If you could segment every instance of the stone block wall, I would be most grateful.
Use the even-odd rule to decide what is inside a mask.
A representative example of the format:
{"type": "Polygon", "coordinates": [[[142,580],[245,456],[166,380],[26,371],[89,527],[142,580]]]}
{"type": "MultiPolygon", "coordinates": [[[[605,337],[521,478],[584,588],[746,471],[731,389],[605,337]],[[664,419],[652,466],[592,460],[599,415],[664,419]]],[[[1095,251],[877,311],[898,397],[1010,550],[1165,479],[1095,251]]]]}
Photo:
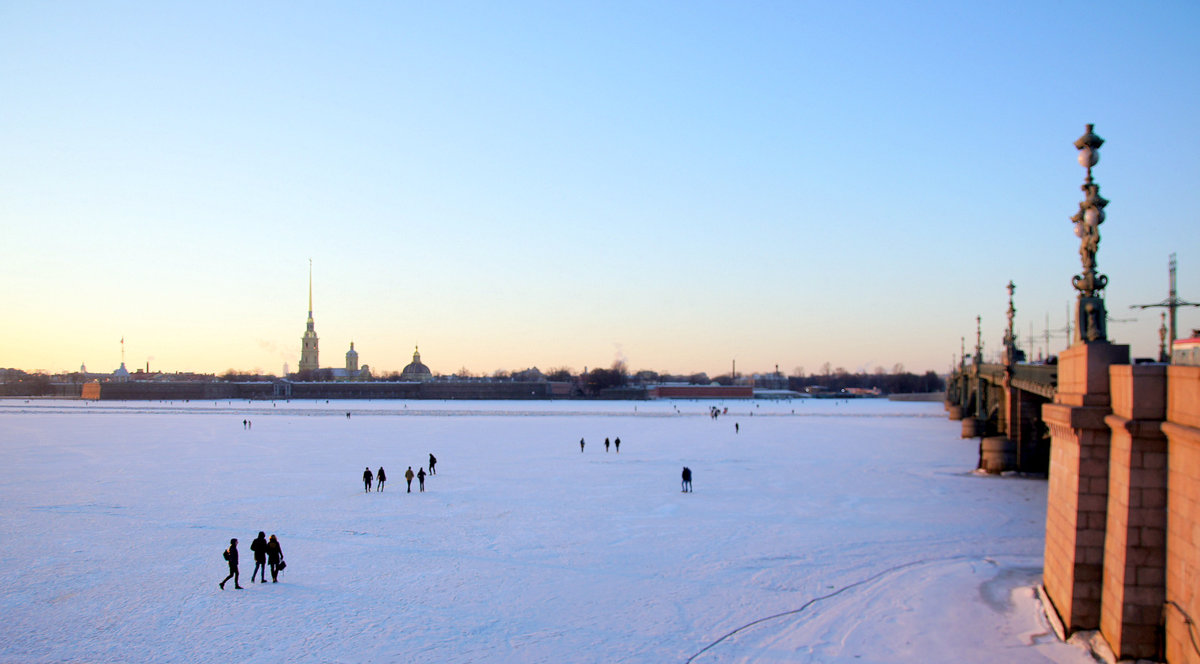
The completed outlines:
{"type": "Polygon", "coordinates": [[[1168,368],[1167,409],[1167,422],[1162,425],[1168,441],[1169,458],[1167,508],[1166,604],[1163,611],[1166,661],[1172,664],[1200,664],[1200,367],[1172,366],[1168,368]]]}
{"type": "Polygon", "coordinates": [[[1096,629],[1100,626],[1102,585],[1109,482],[1109,457],[1111,432],[1104,418],[1110,414],[1109,366],[1128,362],[1128,346],[1095,343],[1076,345],[1059,355],[1059,389],[1054,403],[1043,406],[1043,417],[1052,434],[1048,495],[1047,526],[1043,582],[1048,596],[1064,625],[1071,631],[1096,629]]]}
{"type": "Polygon", "coordinates": [[[1060,406],[1048,403],[1043,410],[1043,416],[1051,428],[1053,439],[1050,461],[1043,582],[1048,596],[1063,623],[1070,629],[1087,628],[1071,618],[1076,612],[1075,601],[1076,571],[1075,566],[1078,529],[1078,506],[1080,498],[1078,469],[1080,453],[1079,441],[1069,427],[1069,414],[1060,406]]]}
{"type": "Polygon", "coordinates": [[[1200,367],[1144,365],[1110,362],[1108,381],[1096,377],[1105,350],[1085,358],[1086,351],[1073,349],[1062,356],[1068,386],[1087,392],[1060,392],[1042,411],[1053,435],[1047,519],[1044,583],[1049,602],[1070,631],[1098,629],[1119,659],[1163,659],[1169,664],[1200,664],[1200,367]]]}
{"type": "Polygon", "coordinates": [[[1105,418],[1112,431],[1111,440],[1101,608],[1101,632],[1114,652],[1122,659],[1153,658],[1158,655],[1158,634],[1165,594],[1167,459],[1167,443],[1160,427],[1166,413],[1166,366],[1162,365],[1112,366],[1110,386],[1113,413],[1105,418]]]}

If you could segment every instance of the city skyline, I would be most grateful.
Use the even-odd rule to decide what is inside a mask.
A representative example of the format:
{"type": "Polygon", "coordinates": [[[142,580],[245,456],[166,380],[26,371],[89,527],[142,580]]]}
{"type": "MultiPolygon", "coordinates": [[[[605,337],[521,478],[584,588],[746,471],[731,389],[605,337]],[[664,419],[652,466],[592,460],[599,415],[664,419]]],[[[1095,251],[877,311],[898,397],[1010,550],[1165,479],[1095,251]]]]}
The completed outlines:
{"type": "MultiPolygon", "coordinates": [[[[313,262],[312,310],[325,366],[340,366],[350,342],[374,371],[400,371],[417,344],[434,372],[608,367],[619,358],[631,369],[716,375],[806,369],[946,371],[964,343],[971,353],[979,315],[987,353],[997,352],[1006,322],[1007,282],[1014,281],[1017,341],[1037,357],[1049,325],[1052,353],[1061,350],[1080,257],[1071,225],[1084,177],[1072,144],[1090,122],[1106,141],[1094,174],[1108,205],[1097,269],[1108,276],[1109,337],[1139,357],[1157,357],[1160,313],[1129,308],[1166,299],[1168,255],[1177,253],[1179,297],[1200,300],[1200,262],[1195,211],[1176,208],[1200,177],[1190,110],[1200,105],[1199,7],[1192,4],[1013,3],[1002,12],[950,3],[915,8],[872,3],[768,4],[492,4],[311,6],[8,5],[0,9],[0,79],[9,93],[0,125],[0,211],[8,252],[0,268],[0,366],[51,372],[116,369],[124,337],[129,367],[212,373],[298,369],[310,257],[313,262]]],[[[1181,337],[1200,325],[1200,308],[1178,311],[1181,337]]]]}

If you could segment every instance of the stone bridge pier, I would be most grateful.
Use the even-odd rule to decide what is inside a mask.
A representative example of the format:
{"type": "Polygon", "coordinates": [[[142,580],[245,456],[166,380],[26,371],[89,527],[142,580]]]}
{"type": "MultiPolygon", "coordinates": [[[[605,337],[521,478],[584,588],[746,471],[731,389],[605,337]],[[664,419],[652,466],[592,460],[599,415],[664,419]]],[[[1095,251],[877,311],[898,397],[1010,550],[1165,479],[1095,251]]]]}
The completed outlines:
{"type": "Polygon", "coordinates": [[[946,405],[948,417],[962,421],[962,438],[980,438],[980,469],[993,473],[1016,471],[1031,473],[1046,473],[1048,466],[1049,444],[1048,429],[1043,420],[1042,406],[1052,400],[1056,387],[1057,366],[1051,365],[1007,365],[985,364],[981,365],[966,365],[950,377],[946,405]]]}

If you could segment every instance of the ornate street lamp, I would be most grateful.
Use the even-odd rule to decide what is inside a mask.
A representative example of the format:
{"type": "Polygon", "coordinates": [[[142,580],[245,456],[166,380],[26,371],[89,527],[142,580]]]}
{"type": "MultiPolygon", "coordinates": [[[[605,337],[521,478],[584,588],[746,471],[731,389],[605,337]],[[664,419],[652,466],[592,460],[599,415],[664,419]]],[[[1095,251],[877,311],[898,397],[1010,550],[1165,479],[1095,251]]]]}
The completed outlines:
{"type": "Polygon", "coordinates": [[[1085,182],[1081,187],[1086,197],[1079,205],[1079,210],[1071,219],[1075,226],[1075,233],[1081,239],[1080,254],[1083,271],[1072,279],[1072,283],[1079,292],[1076,316],[1076,340],[1086,343],[1107,341],[1105,323],[1107,317],[1102,292],[1107,284],[1107,277],[1096,272],[1096,255],[1100,239],[1099,226],[1105,219],[1104,208],[1109,202],[1099,195],[1099,185],[1095,184],[1092,175],[1092,168],[1099,160],[1098,148],[1105,142],[1102,138],[1093,133],[1094,124],[1088,124],[1086,131],[1074,144],[1079,151],[1078,162],[1088,170],[1085,182]]]}
{"type": "Polygon", "coordinates": [[[1016,310],[1014,306],[1013,295],[1016,287],[1014,283],[1010,280],[1007,286],[1009,297],[1007,316],[1008,325],[1004,335],[1003,344],[1004,342],[1005,364],[1009,366],[1016,364],[1017,360],[1016,337],[1014,327],[1014,318],[1016,310]]]}
{"type": "Polygon", "coordinates": [[[1170,358],[1167,348],[1167,337],[1168,329],[1166,323],[1166,312],[1160,314],[1161,325],[1159,330],[1160,342],[1159,356],[1158,361],[1164,363],[1168,362],[1170,358]]]}

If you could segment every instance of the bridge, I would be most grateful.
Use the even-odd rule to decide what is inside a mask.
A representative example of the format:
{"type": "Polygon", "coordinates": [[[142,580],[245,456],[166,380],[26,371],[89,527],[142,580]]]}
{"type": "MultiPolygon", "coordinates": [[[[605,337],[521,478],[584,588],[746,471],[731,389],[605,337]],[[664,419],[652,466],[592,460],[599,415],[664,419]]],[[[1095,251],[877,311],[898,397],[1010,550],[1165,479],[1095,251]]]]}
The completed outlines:
{"type": "Polygon", "coordinates": [[[1042,406],[1054,402],[1058,383],[1058,366],[1054,364],[1032,364],[1024,362],[1025,354],[1016,347],[1013,327],[1015,311],[1013,300],[1015,285],[1010,281],[1007,288],[1009,294],[1008,325],[1004,336],[1003,363],[985,364],[983,358],[980,320],[978,316],[975,353],[968,365],[964,347],[959,365],[947,381],[946,409],[951,420],[962,420],[962,438],[980,437],[979,470],[994,474],[1010,471],[1044,474],[1048,471],[1050,444],[1049,430],[1042,418],[1042,406]]]}
{"type": "Polygon", "coordinates": [[[962,420],[962,438],[980,438],[980,452],[979,469],[993,474],[1009,471],[1044,475],[1048,469],[1050,443],[1049,430],[1042,418],[1042,406],[1053,402],[1057,387],[1058,366],[1053,364],[987,364],[963,363],[947,380],[946,409],[951,420],[962,420]]]}
{"type": "MultiPolygon", "coordinates": [[[[968,361],[965,350],[948,382],[946,406],[950,419],[961,420],[963,438],[980,438],[979,469],[991,473],[1014,471],[1045,473],[1048,480],[1043,592],[1046,613],[1060,634],[1093,630],[1115,660],[1147,659],[1175,664],[1200,664],[1200,452],[1200,365],[1165,350],[1166,328],[1159,330],[1164,343],[1157,363],[1131,363],[1129,347],[1108,341],[1104,291],[1109,279],[1094,269],[1106,204],[1092,175],[1102,141],[1088,124],[1086,133],[1075,142],[1081,166],[1087,168],[1083,199],[1073,219],[1083,271],[1071,279],[1077,292],[1072,345],[1058,355],[1057,364],[1028,364],[1016,346],[1013,330],[1013,283],[1009,284],[1008,324],[1000,363],[984,364],[978,328],[975,355],[968,361]]],[[[1172,273],[1172,296],[1160,306],[1173,307],[1194,305],[1176,298],[1172,273]]]]}

